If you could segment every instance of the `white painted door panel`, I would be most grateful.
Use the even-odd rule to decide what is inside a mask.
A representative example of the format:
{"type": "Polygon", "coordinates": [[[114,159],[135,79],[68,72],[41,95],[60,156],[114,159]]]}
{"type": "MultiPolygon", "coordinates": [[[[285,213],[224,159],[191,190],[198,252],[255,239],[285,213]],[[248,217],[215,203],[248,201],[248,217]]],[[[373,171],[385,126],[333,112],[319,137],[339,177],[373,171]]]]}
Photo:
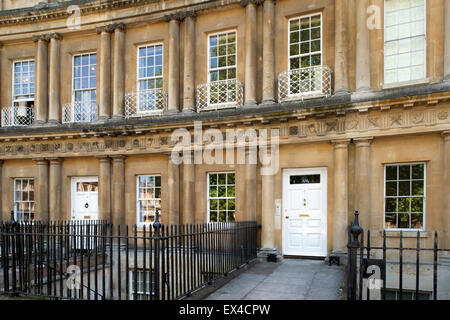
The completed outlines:
{"type": "Polygon", "coordinates": [[[283,175],[283,197],[284,201],[283,238],[283,254],[288,255],[311,256],[326,256],[326,169],[313,169],[309,170],[303,169],[291,169],[285,171],[283,175]]]}

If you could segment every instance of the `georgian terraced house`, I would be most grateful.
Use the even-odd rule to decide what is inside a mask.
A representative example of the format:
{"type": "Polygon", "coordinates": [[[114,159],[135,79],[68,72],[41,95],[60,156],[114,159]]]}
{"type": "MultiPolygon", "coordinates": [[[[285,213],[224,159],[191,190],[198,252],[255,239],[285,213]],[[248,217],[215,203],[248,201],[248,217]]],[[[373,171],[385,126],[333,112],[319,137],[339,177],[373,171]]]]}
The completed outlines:
{"type": "Polygon", "coordinates": [[[419,230],[424,245],[433,245],[433,231],[438,231],[442,246],[450,248],[450,0],[119,0],[28,1],[22,0],[1,0],[0,5],[0,65],[1,75],[0,182],[2,219],[8,220],[13,209],[17,220],[109,219],[115,224],[142,225],[152,222],[157,207],[163,223],[195,223],[255,220],[261,225],[258,241],[260,248],[285,255],[322,257],[346,254],[347,228],[354,210],[359,210],[362,228],[372,230],[373,243],[381,242],[381,230],[386,230],[389,238],[398,239],[400,230],[413,235],[419,230]],[[201,121],[202,129],[228,130],[279,129],[279,170],[273,175],[260,175],[261,163],[229,164],[176,164],[170,161],[173,131],[181,127],[193,132],[195,121],[201,121]]]}

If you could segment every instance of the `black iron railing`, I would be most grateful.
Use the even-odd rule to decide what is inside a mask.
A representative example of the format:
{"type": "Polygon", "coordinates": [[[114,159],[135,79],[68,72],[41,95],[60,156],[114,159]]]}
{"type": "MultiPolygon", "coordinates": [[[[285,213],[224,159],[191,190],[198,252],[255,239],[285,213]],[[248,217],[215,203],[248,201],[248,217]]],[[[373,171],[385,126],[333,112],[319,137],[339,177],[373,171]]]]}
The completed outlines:
{"type": "Polygon", "coordinates": [[[450,296],[449,285],[441,282],[441,290],[438,275],[450,270],[450,266],[440,262],[440,255],[450,253],[450,249],[438,248],[438,233],[434,232],[433,246],[424,247],[420,244],[427,241],[421,237],[421,231],[417,231],[412,238],[410,232],[398,231],[398,237],[388,237],[385,229],[381,233],[381,237],[371,237],[371,230],[367,230],[366,245],[364,241],[364,230],[359,226],[358,211],[356,211],[354,220],[348,228],[348,245],[347,284],[347,299],[354,300],[417,299],[431,299],[436,300],[450,296]],[[379,245],[372,245],[370,240],[375,238],[380,241],[379,245]],[[406,233],[410,235],[405,239],[406,233]],[[415,247],[410,245],[415,242],[415,247]],[[407,285],[404,283],[409,280],[407,285]]]}
{"type": "Polygon", "coordinates": [[[156,223],[152,226],[130,227],[113,226],[105,221],[90,221],[76,222],[25,223],[0,223],[1,268],[0,273],[0,293],[20,295],[33,295],[61,299],[173,300],[189,296],[195,291],[239,268],[256,258],[257,250],[256,240],[257,230],[256,222],[245,222],[175,225],[166,226],[156,223]]]}

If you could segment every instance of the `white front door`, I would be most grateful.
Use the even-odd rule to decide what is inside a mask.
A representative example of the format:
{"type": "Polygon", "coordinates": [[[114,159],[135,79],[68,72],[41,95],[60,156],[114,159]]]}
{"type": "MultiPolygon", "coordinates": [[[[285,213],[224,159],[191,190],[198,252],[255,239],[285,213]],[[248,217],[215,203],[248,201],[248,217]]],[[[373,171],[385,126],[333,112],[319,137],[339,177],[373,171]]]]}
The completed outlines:
{"type": "Polygon", "coordinates": [[[326,197],[327,189],[327,168],[315,168],[313,169],[284,169],[283,175],[283,254],[288,255],[325,257],[327,253],[326,243],[327,237],[327,214],[326,216],[327,208],[326,197]]]}
{"type": "Polygon", "coordinates": [[[72,220],[98,220],[98,177],[73,177],[72,180],[72,220]]]}

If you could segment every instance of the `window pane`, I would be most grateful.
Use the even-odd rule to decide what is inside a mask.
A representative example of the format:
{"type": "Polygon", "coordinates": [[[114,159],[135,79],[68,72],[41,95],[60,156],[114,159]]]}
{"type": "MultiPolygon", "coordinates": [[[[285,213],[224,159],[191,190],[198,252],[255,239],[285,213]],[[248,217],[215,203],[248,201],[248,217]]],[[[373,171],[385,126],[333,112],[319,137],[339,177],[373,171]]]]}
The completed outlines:
{"type": "Polygon", "coordinates": [[[386,196],[397,196],[397,182],[386,182],[386,196]]]}
{"type": "Polygon", "coordinates": [[[412,213],[411,216],[411,228],[418,229],[422,229],[423,227],[423,214],[421,213],[412,213]]]}
{"type": "Polygon", "coordinates": [[[209,190],[208,205],[210,220],[210,222],[229,222],[234,221],[235,199],[235,173],[210,173],[208,176],[208,180],[210,185],[209,190]]]}
{"type": "Polygon", "coordinates": [[[385,211],[388,212],[397,212],[397,199],[395,198],[387,198],[385,201],[385,211]]]}
{"type": "Polygon", "coordinates": [[[385,48],[384,55],[385,83],[389,83],[414,80],[425,77],[425,13],[424,0],[385,0],[384,34],[385,48]]]}
{"type": "Polygon", "coordinates": [[[387,213],[385,216],[385,228],[396,228],[397,226],[396,220],[396,216],[395,212],[394,214],[387,213]]]}
{"type": "Polygon", "coordinates": [[[424,179],[424,166],[423,164],[419,164],[417,165],[413,165],[412,168],[412,178],[415,179],[424,179]]]}

